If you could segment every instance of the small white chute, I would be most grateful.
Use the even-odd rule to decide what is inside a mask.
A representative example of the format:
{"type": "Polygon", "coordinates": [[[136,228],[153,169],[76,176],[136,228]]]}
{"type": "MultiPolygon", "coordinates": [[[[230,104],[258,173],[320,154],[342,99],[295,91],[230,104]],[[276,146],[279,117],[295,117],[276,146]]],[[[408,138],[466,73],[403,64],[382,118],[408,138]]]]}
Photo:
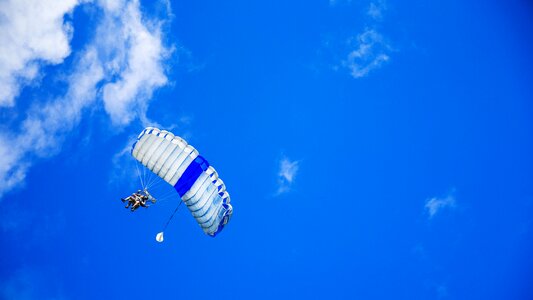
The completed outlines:
{"type": "Polygon", "coordinates": [[[164,239],[163,232],[159,232],[156,236],[156,241],[160,243],[164,241],[164,239]]]}

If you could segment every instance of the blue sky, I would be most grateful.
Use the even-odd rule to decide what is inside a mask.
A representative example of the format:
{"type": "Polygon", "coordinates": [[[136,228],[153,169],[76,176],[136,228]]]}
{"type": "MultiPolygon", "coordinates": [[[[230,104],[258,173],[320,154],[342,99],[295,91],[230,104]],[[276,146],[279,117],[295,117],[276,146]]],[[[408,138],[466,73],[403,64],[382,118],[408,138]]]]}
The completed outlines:
{"type": "Polygon", "coordinates": [[[527,1],[324,1],[55,1],[53,5],[34,0],[7,0],[0,4],[0,299],[521,299],[530,299],[533,294],[533,157],[533,34],[533,6],[527,1]],[[164,244],[154,240],[178,201],[178,197],[161,201],[149,209],[129,213],[118,200],[140,187],[134,161],[128,151],[136,136],[149,124],[168,130],[187,139],[217,169],[231,196],[234,213],[229,225],[215,238],[206,237],[186,209],[180,210],[166,231],[164,244]]]}

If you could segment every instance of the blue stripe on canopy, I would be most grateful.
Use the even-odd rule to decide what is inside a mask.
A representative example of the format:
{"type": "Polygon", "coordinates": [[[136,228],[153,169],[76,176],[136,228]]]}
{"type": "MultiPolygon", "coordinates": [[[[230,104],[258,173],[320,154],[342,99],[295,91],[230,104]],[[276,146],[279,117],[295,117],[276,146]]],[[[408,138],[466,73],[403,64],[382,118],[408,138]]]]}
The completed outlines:
{"type": "Polygon", "coordinates": [[[197,158],[193,161],[191,163],[177,182],[174,187],[180,196],[181,197],[186,193],[187,193],[199,177],[203,171],[207,170],[209,163],[201,156],[197,156],[197,158]]]}
{"type": "Polygon", "coordinates": [[[132,146],[131,151],[132,156],[133,154],[133,152],[137,143],[139,140],[140,139],[136,140],[132,146]]]}

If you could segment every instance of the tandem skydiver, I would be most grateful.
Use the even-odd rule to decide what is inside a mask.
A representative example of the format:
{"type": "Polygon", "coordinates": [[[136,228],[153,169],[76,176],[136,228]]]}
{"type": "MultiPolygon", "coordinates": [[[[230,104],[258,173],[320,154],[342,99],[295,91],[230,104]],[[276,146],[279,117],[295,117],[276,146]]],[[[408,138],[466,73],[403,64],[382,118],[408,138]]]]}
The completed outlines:
{"type": "Polygon", "coordinates": [[[151,196],[146,190],[144,191],[138,190],[138,191],[129,196],[125,199],[121,198],[122,203],[128,202],[125,208],[130,208],[131,205],[131,211],[133,212],[139,208],[141,206],[146,208],[150,206],[146,204],[146,200],[151,200],[152,204],[156,202],[156,199],[151,196]]]}

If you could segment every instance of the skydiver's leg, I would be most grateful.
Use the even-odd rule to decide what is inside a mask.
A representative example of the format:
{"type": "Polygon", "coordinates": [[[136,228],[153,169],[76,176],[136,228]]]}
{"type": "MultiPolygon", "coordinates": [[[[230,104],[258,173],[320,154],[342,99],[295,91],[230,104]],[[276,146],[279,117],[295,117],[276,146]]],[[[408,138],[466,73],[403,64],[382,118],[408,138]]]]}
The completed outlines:
{"type": "Polygon", "coordinates": [[[128,196],[128,197],[124,199],[125,198],[121,198],[122,202],[125,203],[126,201],[131,202],[131,196],[128,196]]]}
{"type": "Polygon", "coordinates": [[[140,204],[141,203],[137,202],[132,206],[131,210],[132,212],[136,210],[140,205],[140,204]]]}

